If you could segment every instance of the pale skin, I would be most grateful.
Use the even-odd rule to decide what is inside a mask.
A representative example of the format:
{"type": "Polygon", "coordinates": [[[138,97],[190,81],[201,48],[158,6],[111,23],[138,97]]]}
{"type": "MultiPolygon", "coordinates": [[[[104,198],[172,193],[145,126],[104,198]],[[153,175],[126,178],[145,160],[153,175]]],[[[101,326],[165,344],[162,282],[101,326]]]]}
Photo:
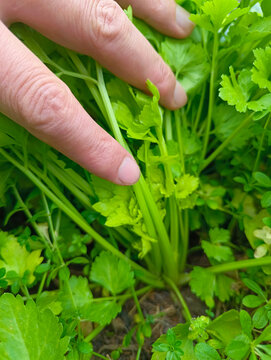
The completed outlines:
{"type": "Polygon", "coordinates": [[[187,100],[185,92],[170,69],[147,41],[127,18],[122,9],[132,5],[134,15],[146,21],[153,27],[167,35],[177,38],[183,38],[189,35],[193,29],[193,25],[189,19],[189,14],[172,0],[90,0],[0,0],[0,111],[24,127],[35,136],[58,150],[91,172],[117,184],[128,185],[135,183],[138,179],[140,174],[138,166],[129,153],[114,140],[107,132],[97,125],[72,94],[68,87],[59,79],[9,31],[8,26],[14,22],[22,22],[32,27],[56,42],[80,53],[91,56],[117,76],[141,90],[146,91],[146,79],[150,79],[158,88],[160,92],[162,105],[170,109],[176,109],[184,106],[187,100]]]}

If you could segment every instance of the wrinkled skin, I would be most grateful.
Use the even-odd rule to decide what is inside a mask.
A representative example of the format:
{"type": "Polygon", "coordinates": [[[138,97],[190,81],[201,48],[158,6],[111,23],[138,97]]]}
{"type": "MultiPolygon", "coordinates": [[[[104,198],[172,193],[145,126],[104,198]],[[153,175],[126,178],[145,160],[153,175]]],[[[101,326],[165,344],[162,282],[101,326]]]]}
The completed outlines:
{"type": "Polygon", "coordinates": [[[134,14],[165,34],[178,38],[184,38],[191,33],[193,26],[189,19],[189,14],[172,0],[119,0],[118,3],[112,0],[0,0],[0,111],[24,127],[37,137],[57,149],[89,171],[116,183],[128,185],[136,182],[139,176],[139,169],[131,155],[91,119],[63,82],[59,79],[32,53],[9,31],[8,26],[14,22],[22,22],[32,27],[56,42],[80,53],[91,56],[116,75],[139,89],[146,90],[145,83],[148,77],[158,88],[161,95],[161,104],[170,109],[176,109],[184,105],[187,99],[184,91],[169,68],[148,42],[127,18],[122,9],[131,4],[134,10],[134,14]]]}

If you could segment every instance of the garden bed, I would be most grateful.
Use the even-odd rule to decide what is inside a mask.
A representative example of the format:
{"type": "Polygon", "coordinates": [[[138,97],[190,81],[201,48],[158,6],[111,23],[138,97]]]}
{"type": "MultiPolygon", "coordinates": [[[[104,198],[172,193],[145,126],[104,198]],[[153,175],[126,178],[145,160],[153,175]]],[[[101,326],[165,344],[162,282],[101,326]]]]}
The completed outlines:
{"type": "Polygon", "coordinates": [[[131,7],[125,13],[171,67],[187,92],[189,99],[185,107],[175,111],[164,110],[159,104],[160,95],[156,86],[147,80],[149,96],[118,79],[90,58],[60,47],[24,25],[16,23],[11,29],[49,68],[65,81],[90,115],[136,158],[141,170],[141,177],[136,185],[128,187],[116,185],[96,177],[37,139],[0,113],[0,360],[36,360],[39,353],[39,360],[139,359],[166,360],[244,360],[271,360],[271,156],[271,13],[268,0],[259,1],[249,0],[187,0],[179,2],[192,13],[191,18],[197,25],[189,39],[181,40],[166,38],[133,16],[131,7]]]}

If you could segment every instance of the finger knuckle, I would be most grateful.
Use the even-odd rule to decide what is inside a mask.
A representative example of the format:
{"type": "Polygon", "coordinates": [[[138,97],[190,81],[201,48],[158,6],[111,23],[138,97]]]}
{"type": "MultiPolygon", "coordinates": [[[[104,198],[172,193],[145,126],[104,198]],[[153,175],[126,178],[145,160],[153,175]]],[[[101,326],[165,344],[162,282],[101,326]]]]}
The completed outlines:
{"type": "Polygon", "coordinates": [[[16,96],[17,100],[16,101],[19,115],[23,120],[29,130],[51,132],[54,130],[60,120],[66,119],[70,109],[68,89],[63,85],[54,80],[42,75],[37,75],[24,82],[18,88],[16,96]]]}
{"type": "Polygon", "coordinates": [[[117,40],[123,32],[124,22],[125,17],[121,9],[115,1],[103,0],[94,1],[92,13],[93,19],[93,25],[92,34],[95,44],[103,44],[117,40]]]}

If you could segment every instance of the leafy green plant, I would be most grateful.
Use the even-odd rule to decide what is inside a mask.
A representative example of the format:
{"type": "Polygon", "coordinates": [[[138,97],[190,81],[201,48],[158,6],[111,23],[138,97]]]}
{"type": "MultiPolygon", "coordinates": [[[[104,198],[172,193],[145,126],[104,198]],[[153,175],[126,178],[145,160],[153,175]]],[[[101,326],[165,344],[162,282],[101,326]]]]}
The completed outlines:
{"type": "Polygon", "coordinates": [[[167,335],[162,335],[153,345],[153,351],[152,360],[175,359],[193,359],[198,360],[211,359],[225,359],[240,360],[249,359],[251,360],[260,358],[264,360],[270,358],[270,350],[271,329],[270,325],[266,327],[260,332],[255,329],[253,322],[248,312],[242,310],[239,312],[235,310],[230,310],[212,321],[208,317],[202,316],[198,318],[192,319],[191,323],[180,324],[173,328],[168,330],[167,335]]]}
{"type": "MultiPolygon", "coordinates": [[[[180,303],[187,322],[169,331],[154,344],[153,359],[245,359],[268,358],[270,354],[270,277],[271,181],[270,177],[271,101],[270,62],[271,20],[268,1],[240,0],[184,0],[179,2],[192,13],[191,18],[197,25],[189,40],[168,39],[134,17],[129,6],[126,14],[170,66],[188,93],[189,101],[183,109],[170,112],[159,105],[160,96],[156,87],[148,79],[147,84],[151,96],[146,95],[112,75],[93,60],[56,45],[23,24],[13,25],[13,31],[57,76],[67,83],[75,95],[93,117],[135,157],[141,169],[141,178],[133,187],[122,187],[93,176],[34,137],[0,113],[0,193],[1,227],[0,238],[0,287],[2,304],[20,309],[26,318],[33,317],[33,326],[42,328],[45,314],[51,314],[52,332],[64,347],[57,349],[52,342],[51,359],[64,357],[70,360],[85,360],[92,356],[105,357],[95,352],[90,342],[121,312],[125,300],[132,298],[136,304],[137,316],[121,347],[111,354],[116,360],[134,336],[138,345],[137,360],[141,355],[145,339],[151,336],[151,326],[155,320],[142,312],[138,297],[153,289],[169,288],[180,303]],[[239,312],[232,309],[214,320],[204,317],[194,319],[179,288],[189,283],[191,290],[206,304],[208,316],[214,317],[215,304],[222,304],[227,308],[240,308],[239,312]],[[82,328],[83,323],[96,323],[91,332],[84,334],[82,328]],[[201,254],[205,267],[197,263],[197,254],[201,254]],[[25,223],[12,223],[22,215],[25,223]]],[[[0,341],[10,359],[14,359],[8,348],[24,349],[34,357],[39,348],[29,349],[27,337],[9,340],[3,323],[3,332],[0,341]]]]}

